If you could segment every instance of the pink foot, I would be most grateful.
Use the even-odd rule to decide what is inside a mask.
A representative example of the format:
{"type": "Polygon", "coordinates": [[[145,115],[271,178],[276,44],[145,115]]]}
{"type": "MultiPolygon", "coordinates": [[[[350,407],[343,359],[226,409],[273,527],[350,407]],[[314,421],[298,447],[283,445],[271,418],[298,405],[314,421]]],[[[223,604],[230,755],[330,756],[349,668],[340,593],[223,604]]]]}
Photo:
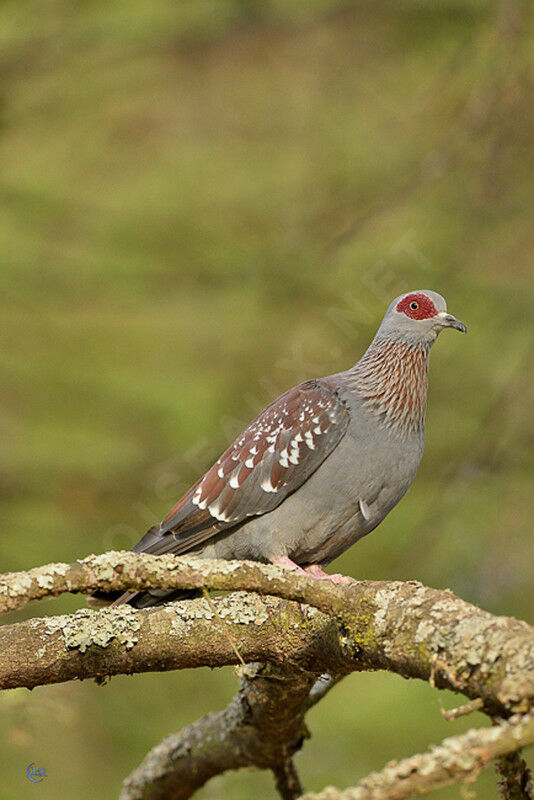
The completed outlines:
{"type": "Polygon", "coordinates": [[[317,564],[306,567],[305,572],[315,578],[321,580],[328,580],[335,584],[346,584],[351,582],[351,578],[338,573],[332,574],[326,574],[317,564]]]}
{"type": "Polygon", "coordinates": [[[305,572],[302,568],[287,557],[277,557],[279,558],[272,559],[272,563],[294,571],[301,574],[305,574],[305,572]]]}

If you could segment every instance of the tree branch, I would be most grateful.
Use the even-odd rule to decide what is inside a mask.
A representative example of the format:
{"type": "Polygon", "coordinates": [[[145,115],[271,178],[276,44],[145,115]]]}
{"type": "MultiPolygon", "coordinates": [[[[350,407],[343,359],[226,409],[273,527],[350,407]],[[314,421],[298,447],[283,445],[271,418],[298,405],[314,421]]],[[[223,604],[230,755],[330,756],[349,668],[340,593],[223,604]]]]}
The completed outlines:
{"type": "Polygon", "coordinates": [[[534,800],[534,788],[531,773],[524,760],[521,756],[520,751],[516,751],[503,756],[499,758],[495,761],[495,767],[497,775],[497,783],[501,800],[534,800]]]}
{"type": "MultiPolygon", "coordinates": [[[[92,556],[71,565],[57,564],[0,577],[0,593],[3,608],[21,607],[28,599],[70,591],[156,588],[207,588],[217,590],[248,590],[307,603],[338,621],[352,655],[352,669],[382,669],[431,681],[439,688],[447,688],[484,701],[485,712],[502,717],[531,708],[534,698],[534,629],[523,622],[489,614],[455,597],[451,592],[430,589],[414,582],[353,582],[345,586],[322,581],[270,565],[147,555],[128,552],[92,556]]],[[[23,627],[0,629],[0,646],[24,637],[24,669],[16,659],[0,658],[0,687],[26,685],[21,678],[30,676],[34,684],[72,679],[80,668],[85,676],[130,671],[235,663],[235,652],[230,655],[220,636],[212,650],[186,624],[182,626],[190,647],[172,648],[172,638],[166,657],[159,652],[160,645],[154,641],[154,625],[162,624],[169,633],[171,616],[182,614],[191,607],[183,603],[143,615],[128,608],[101,611],[96,618],[86,609],[71,618],[35,620],[23,627]],[[38,653],[42,650],[62,660],[62,669],[54,671],[51,681],[49,663],[38,653]],[[114,657],[97,657],[89,645],[103,643],[114,657]],[[80,643],[90,650],[94,658],[79,658],[80,643]],[[67,632],[74,627],[76,636],[59,633],[65,625],[67,632]]],[[[235,607],[227,625],[245,661],[264,658],[276,662],[280,660],[280,648],[289,646],[294,655],[302,648],[302,627],[297,633],[275,626],[268,646],[261,646],[235,607]]],[[[286,604],[276,605],[277,613],[288,614],[296,622],[296,611],[286,604]]],[[[241,602],[253,602],[256,616],[267,614],[264,604],[250,598],[241,602]]],[[[201,619],[214,614],[203,607],[194,606],[201,619]]],[[[321,666],[329,673],[330,667],[316,654],[321,666]]]]}
{"type": "MultiPolygon", "coordinates": [[[[157,746],[125,783],[120,800],[183,800],[216,773],[249,765],[272,770],[283,799],[295,799],[302,790],[291,759],[305,737],[304,714],[344,675],[353,670],[384,669],[463,693],[488,714],[504,718],[531,710],[534,702],[534,628],[514,619],[493,616],[455,597],[451,592],[433,590],[414,582],[355,582],[339,586],[270,565],[247,562],[212,561],[125,552],[90,556],[73,564],[54,564],[0,577],[0,611],[21,608],[27,601],[68,591],[89,593],[95,590],[190,589],[232,591],[228,596],[198,598],[139,611],[126,606],[38,619],[0,627],[0,689],[127,673],[263,661],[272,666],[246,668],[239,693],[224,712],[210,715],[157,746]]],[[[514,751],[531,741],[532,716],[519,723],[458,737],[387,770],[376,779],[332,796],[345,799],[406,797],[387,788],[387,777],[409,793],[476,774],[488,760],[514,751]],[[458,744],[470,754],[464,758],[455,749],[458,744]]]]}
{"type": "Polygon", "coordinates": [[[302,794],[303,790],[294,764],[293,759],[285,757],[282,762],[274,767],[273,770],[276,780],[276,786],[282,800],[297,800],[302,794]]]}
{"type": "Polygon", "coordinates": [[[0,688],[28,687],[94,677],[207,666],[213,667],[237,664],[236,646],[245,662],[264,661],[280,665],[292,665],[294,669],[316,675],[329,669],[346,672],[357,668],[349,643],[342,643],[337,623],[312,609],[301,609],[297,604],[247,593],[236,593],[212,600],[222,624],[204,598],[195,599],[139,611],[127,606],[99,610],[81,609],[72,615],[38,618],[12,625],[0,626],[0,688]]]}
{"type": "Polygon", "coordinates": [[[253,766],[273,770],[279,791],[284,800],[293,800],[301,795],[302,790],[290,757],[299,749],[306,734],[304,719],[307,698],[314,679],[308,674],[297,675],[292,671],[253,664],[244,668],[241,686],[236,696],[223,712],[208,715],[177,734],[167,737],[148,754],[140,766],[125,780],[119,800],[185,800],[211,777],[227,770],[253,766]]]}
{"type": "Polygon", "coordinates": [[[380,772],[371,774],[356,786],[343,790],[330,787],[321,792],[303,795],[301,800],[401,800],[435,790],[459,781],[472,781],[494,759],[515,751],[520,748],[534,743],[534,714],[530,713],[524,717],[512,720],[491,728],[473,729],[462,735],[445,739],[440,745],[432,747],[427,751],[398,762],[391,762],[380,772]]]}

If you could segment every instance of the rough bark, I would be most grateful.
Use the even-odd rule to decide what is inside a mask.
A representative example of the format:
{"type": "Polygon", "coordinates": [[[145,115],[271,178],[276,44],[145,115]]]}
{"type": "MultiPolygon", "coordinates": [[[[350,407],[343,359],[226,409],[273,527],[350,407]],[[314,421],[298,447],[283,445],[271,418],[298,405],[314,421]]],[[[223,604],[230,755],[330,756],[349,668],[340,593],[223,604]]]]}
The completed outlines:
{"type": "Polygon", "coordinates": [[[501,757],[495,761],[495,765],[497,776],[497,783],[501,800],[534,800],[534,787],[531,773],[519,751],[515,751],[501,757]]]}
{"type": "Polygon", "coordinates": [[[141,764],[124,783],[119,800],[185,800],[211,777],[226,770],[253,766],[273,771],[281,796],[292,800],[300,795],[302,790],[291,760],[291,755],[299,749],[306,734],[304,723],[306,703],[314,678],[308,674],[254,664],[244,667],[240,689],[228,707],[218,714],[209,714],[177,734],[167,737],[149,753],[141,764]]]}

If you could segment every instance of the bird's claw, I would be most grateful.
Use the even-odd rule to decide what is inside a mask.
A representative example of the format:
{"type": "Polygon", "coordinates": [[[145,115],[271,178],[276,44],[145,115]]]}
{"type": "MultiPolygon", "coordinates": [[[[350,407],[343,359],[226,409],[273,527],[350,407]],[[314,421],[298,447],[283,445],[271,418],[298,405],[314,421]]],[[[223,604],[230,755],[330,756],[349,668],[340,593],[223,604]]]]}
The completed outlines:
{"type": "Polygon", "coordinates": [[[350,583],[352,579],[349,577],[338,573],[330,574],[326,573],[317,565],[312,565],[305,568],[306,573],[319,580],[328,580],[337,585],[350,583]]]}

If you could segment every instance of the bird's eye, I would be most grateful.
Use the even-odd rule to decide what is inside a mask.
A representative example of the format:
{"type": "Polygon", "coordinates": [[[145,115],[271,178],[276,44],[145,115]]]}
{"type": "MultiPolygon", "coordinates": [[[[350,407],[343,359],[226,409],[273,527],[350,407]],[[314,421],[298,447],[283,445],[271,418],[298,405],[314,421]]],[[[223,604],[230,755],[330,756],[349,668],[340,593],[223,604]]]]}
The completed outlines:
{"type": "Polygon", "coordinates": [[[410,309],[414,311],[416,311],[419,307],[419,303],[416,301],[412,301],[410,304],[410,309]]]}

